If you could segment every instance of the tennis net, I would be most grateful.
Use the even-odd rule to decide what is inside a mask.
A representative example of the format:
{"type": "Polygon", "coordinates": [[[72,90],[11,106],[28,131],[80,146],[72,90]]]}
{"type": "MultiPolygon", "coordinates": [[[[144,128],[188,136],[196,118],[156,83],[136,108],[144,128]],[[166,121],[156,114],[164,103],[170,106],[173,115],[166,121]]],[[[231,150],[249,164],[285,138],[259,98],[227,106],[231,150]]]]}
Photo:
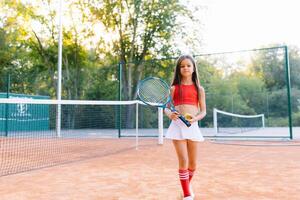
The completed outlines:
{"type": "MultiPolygon", "coordinates": [[[[138,101],[92,101],[50,100],[16,99],[0,99],[0,176],[7,175],[40,168],[52,166],[98,156],[104,156],[129,149],[137,148],[138,144],[139,126],[139,118],[145,118],[144,115],[148,116],[152,115],[152,120],[158,122],[158,118],[153,111],[148,110],[149,113],[140,113],[144,105],[138,101]],[[125,138],[121,136],[131,136],[125,138]]],[[[154,135],[158,136],[158,128],[151,129],[154,135]]]]}
{"type": "Polygon", "coordinates": [[[214,109],[214,114],[213,112],[215,135],[218,136],[228,136],[232,135],[241,136],[258,136],[257,134],[259,129],[261,129],[265,127],[265,119],[264,114],[252,115],[244,115],[231,113],[219,110],[215,108],[214,109]]]}

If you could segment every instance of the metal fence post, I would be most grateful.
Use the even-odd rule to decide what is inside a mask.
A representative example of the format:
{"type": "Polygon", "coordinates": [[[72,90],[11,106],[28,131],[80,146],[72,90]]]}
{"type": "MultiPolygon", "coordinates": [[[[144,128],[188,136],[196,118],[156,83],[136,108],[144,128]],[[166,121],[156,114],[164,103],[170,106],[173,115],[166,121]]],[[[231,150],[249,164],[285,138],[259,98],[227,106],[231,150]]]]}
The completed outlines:
{"type": "Polygon", "coordinates": [[[292,119],[291,102],[291,89],[290,74],[289,57],[288,51],[288,47],[286,46],[284,46],[285,54],[285,63],[286,73],[287,89],[288,105],[289,126],[290,138],[291,139],[293,139],[293,131],[292,127],[293,127],[292,123],[292,119]]]}

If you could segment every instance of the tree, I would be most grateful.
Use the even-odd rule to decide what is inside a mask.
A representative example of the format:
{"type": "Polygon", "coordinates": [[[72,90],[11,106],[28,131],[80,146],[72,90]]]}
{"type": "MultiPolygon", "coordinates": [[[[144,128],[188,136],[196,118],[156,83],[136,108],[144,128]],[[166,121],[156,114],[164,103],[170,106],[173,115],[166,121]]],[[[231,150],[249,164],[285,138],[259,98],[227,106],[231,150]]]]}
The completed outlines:
{"type": "Polygon", "coordinates": [[[125,100],[136,98],[136,86],[138,81],[143,77],[144,68],[143,61],[149,59],[153,58],[159,55],[169,55],[172,53],[170,45],[168,43],[174,34],[177,27],[176,20],[178,16],[188,13],[184,6],[180,4],[178,0],[149,1],[135,0],[124,0],[126,1],[116,0],[112,1],[108,0],[102,1],[94,1],[91,5],[91,9],[99,21],[104,24],[107,31],[113,35],[117,35],[116,39],[113,42],[113,52],[119,59],[123,65],[123,82],[122,82],[125,100]],[[136,74],[133,76],[133,71],[136,74]]]}
{"type": "Polygon", "coordinates": [[[284,54],[283,48],[276,48],[274,49],[269,49],[256,52],[258,53],[254,56],[253,60],[253,64],[251,68],[252,72],[257,76],[261,78],[265,83],[266,87],[269,91],[280,89],[286,87],[286,74],[284,54]]]}
{"type": "Polygon", "coordinates": [[[300,49],[298,47],[294,46],[289,46],[289,63],[290,63],[291,87],[300,89],[300,80],[299,76],[300,72],[300,49]]]}
{"type": "Polygon", "coordinates": [[[253,77],[241,74],[235,74],[235,79],[239,93],[242,99],[250,109],[253,112],[247,114],[259,114],[266,113],[267,109],[266,99],[267,95],[267,92],[265,88],[264,82],[260,79],[256,77],[253,77]]]}
{"type": "MultiPolygon", "coordinates": [[[[22,14],[26,16],[31,9],[30,7],[27,12],[24,6],[20,5],[18,1],[5,1],[0,3],[1,20],[0,27],[0,66],[1,64],[0,76],[5,78],[10,75],[12,83],[10,87],[10,92],[31,94],[33,88],[29,85],[25,83],[32,80],[32,76],[29,72],[32,68],[31,62],[28,62],[30,57],[28,52],[24,45],[24,41],[26,37],[26,31],[24,26],[19,26],[20,22],[24,24],[27,22],[21,16],[22,14]]],[[[5,82],[2,78],[1,85],[6,86],[5,82]]]]}
{"type": "MultiPolygon", "coordinates": [[[[172,37],[176,32],[180,32],[179,27],[176,20],[179,15],[184,15],[185,13],[189,13],[185,6],[181,5],[178,0],[155,0],[151,1],[135,0],[104,0],[100,2],[95,0],[91,4],[91,11],[104,26],[114,39],[113,44],[112,52],[118,59],[122,65],[122,72],[123,100],[129,100],[136,99],[137,93],[136,89],[138,81],[145,75],[145,61],[160,56],[168,56],[172,54],[172,49],[169,43],[172,37]]],[[[127,124],[129,124],[131,120],[133,111],[129,108],[127,111],[127,124]]],[[[162,68],[161,71],[165,71],[166,68],[162,68]]]]}

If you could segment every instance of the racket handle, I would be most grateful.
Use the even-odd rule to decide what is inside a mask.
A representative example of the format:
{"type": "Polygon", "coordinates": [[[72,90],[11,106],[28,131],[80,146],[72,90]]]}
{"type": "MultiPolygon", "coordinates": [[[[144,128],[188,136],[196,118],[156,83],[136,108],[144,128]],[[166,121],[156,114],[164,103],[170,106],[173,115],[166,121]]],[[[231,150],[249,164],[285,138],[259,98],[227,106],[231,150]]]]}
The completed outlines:
{"type": "Polygon", "coordinates": [[[191,125],[191,123],[185,119],[185,117],[181,115],[179,115],[180,120],[188,127],[192,126],[191,125]]]}

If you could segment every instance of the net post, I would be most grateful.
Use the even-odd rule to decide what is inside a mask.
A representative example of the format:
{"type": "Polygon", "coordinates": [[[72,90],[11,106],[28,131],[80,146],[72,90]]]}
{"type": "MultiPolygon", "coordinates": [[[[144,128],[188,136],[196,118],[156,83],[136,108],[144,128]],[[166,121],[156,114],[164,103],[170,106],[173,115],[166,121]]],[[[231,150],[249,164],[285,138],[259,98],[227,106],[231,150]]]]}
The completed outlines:
{"type": "Polygon", "coordinates": [[[57,105],[57,109],[56,124],[56,131],[57,137],[61,137],[61,104],[59,101],[57,105]]]}
{"type": "Polygon", "coordinates": [[[215,108],[213,108],[213,118],[214,132],[215,135],[214,136],[218,135],[217,134],[217,109],[215,108]]]}
{"type": "Polygon", "coordinates": [[[158,140],[158,144],[162,144],[161,145],[163,144],[163,108],[160,108],[159,106],[158,111],[158,135],[159,133],[158,140]]]}
{"type": "Polygon", "coordinates": [[[266,115],[262,114],[262,125],[264,129],[265,127],[265,116],[266,115]]]}
{"type": "Polygon", "coordinates": [[[139,104],[140,103],[136,102],[136,150],[138,150],[138,134],[139,136],[138,132],[138,128],[139,120],[138,122],[139,114],[138,116],[139,108],[139,104]]]}
{"type": "MultiPolygon", "coordinates": [[[[59,47],[58,52],[58,70],[57,89],[57,100],[60,101],[61,99],[61,83],[62,65],[62,44],[63,36],[62,31],[63,27],[62,18],[62,14],[63,0],[60,0],[59,3],[59,30],[58,47],[59,47]]],[[[61,102],[58,102],[57,107],[56,133],[58,137],[61,137],[61,102]]]]}
{"type": "MultiPolygon", "coordinates": [[[[119,86],[118,90],[119,88],[118,95],[118,100],[121,101],[122,101],[122,62],[119,62],[118,68],[119,72],[119,83],[118,88],[119,86]]],[[[122,121],[121,116],[122,112],[121,109],[121,105],[119,105],[118,108],[118,136],[120,139],[121,135],[121,122],[122,124],[121,119],[122,121]]]]}

